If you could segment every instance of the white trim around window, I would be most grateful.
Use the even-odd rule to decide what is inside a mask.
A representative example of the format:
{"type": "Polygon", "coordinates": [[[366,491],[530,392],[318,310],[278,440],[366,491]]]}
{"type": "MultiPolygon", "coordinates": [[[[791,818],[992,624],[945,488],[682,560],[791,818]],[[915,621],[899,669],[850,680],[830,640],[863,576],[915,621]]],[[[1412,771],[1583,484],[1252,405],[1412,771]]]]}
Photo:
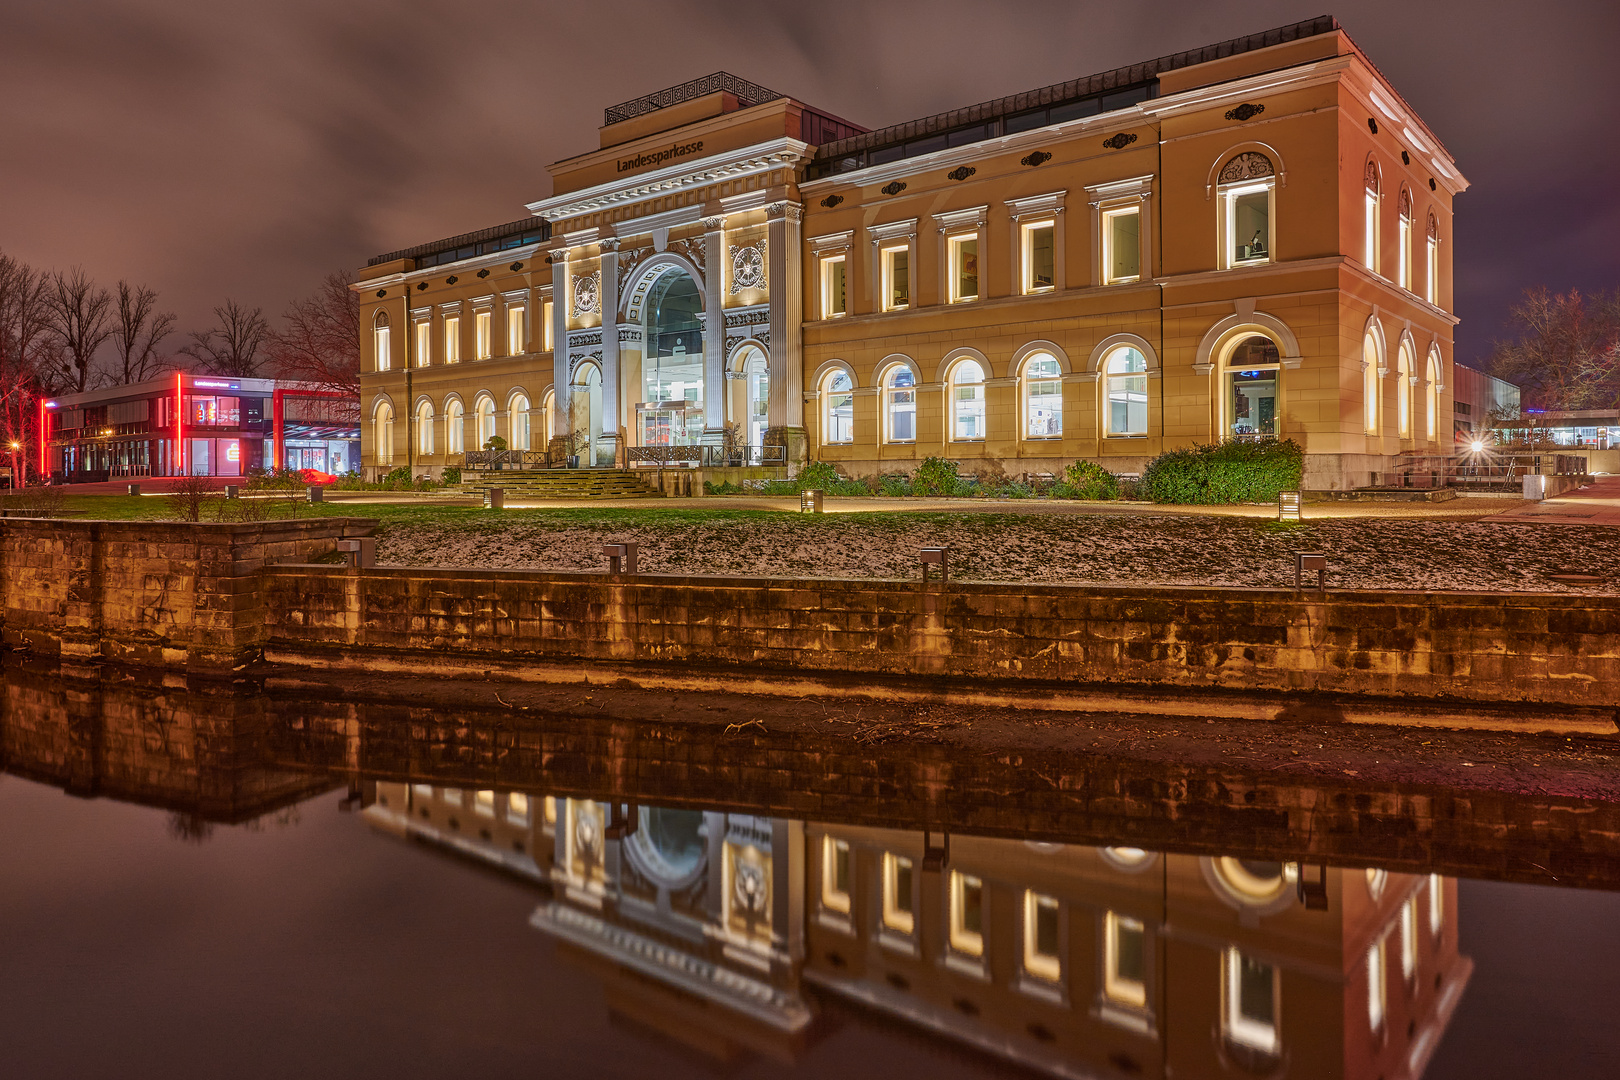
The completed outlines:
{"type": "Polygon", "coordinates": [[[974,302],[988,296],[986,275],[988,238],[986,228],[988,205],[932,215],[940,238],[941,297],[949,304],[974,302]]]}
{"type": "Polygon", "coordinates": [[[1086,187],[1091,229],[1091,264],[1089,275],[1092,284],[1103,285],[1132,283],[1151,279],[1151,199],[1154,176],[1148,175],[1086,187]],[[1136,265],[1134,274],[1113,274],[1110,265],[1114,254],[1112,238],[1109,232],[1112,218],[1122,218],[1134,212],[1136,216],[1136,265]]]}
{"type": "Polygon", "coordinates": [[[1064,253],[1066,249],[1064,215],[1066,190],[1006,201],[1014,239],[1011,249],[1013,258],[1012,280],[1017,283],[1020,294],[1029,295],[1063,290],[1066,286],[1064,253]],[[1044,285],[1040,280],[1043,260],[1035,257],[1042,229],[1051,230],[1046,238],[1050,243],[1050,270],[1044,285]]]}
{"type": "Polygon", "coordinates": [[[871,280],[873,284],[873,311],[905,310],[915,304],[917,275],[916,240],[917,218],[869,226],[866,230],[872,243],[873,253],[871,280]],[[891,271],[897,267],[891,254],[895,252],[904,252],[905,289],[903,302],[896,302],[891,271]]]}

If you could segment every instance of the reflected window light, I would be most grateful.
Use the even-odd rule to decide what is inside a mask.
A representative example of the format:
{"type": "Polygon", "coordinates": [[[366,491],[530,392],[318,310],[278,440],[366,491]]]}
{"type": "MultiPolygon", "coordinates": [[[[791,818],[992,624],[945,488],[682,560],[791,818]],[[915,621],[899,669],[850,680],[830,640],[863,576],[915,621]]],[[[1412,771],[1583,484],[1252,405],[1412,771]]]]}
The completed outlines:
{"type": "Polygon", "coordinates": [[[982,957],[984,950],[983,925],[983,884],[981,879],[952,870],[950,881],[950,945],[953,950],[969,956],[982,957]]]}
{"type": "Polygon", "coordinates": [[[1371,1029],[1376,1032],[1382,1029],[1386,1010],[1386,993],[1385,978],[1386,956],[1386,941],[1382,937],[1370,947],[1367,957],[1368,1015],[1371,1029]]]}
{"type": "Polygon", "coordinates": [[[1400,928],[1401,965],[1403,978],[1410,982],[1415,976],[1417,960],[1417,926],[1418,918],[1417,907],[1418,901],[1415,894],[1406,901],[1402,908],[1400,928]]]}
{"type": "Polygon", "coordinates": [[[520,823],[527,823],[529,815],[529,800],[527,794],[520,792],[510,792],[507,798],[507,819],[520,823]]]}
{"type": "Polygon", "coordinates": [[[440,790],[439,796],[441,800],[452,805],[458,806],[462,804],[463,798],[461,789],[451,788],[444,788],[440,790]]]}
{"type": "Polygon", "coordinates": [[[1431,934],[1438,936],[1441,931],[1443,923],[1444,897],[1444,883],[1440,875],[1431,873],[1428,884],[1429,920],[1431,934]]]}
{"type": "Polygon", "coordinates": [[[493,817],[495,812],[495,792],[491,790],[480,790],[476,792],[474,805],[476,813],[481,816],[493,817]]]}
{"type": "Polygon", "coordinates": [[[1366,872],[1366,879],[1369,896],[1375,901],[1381,898],[1387,882],[1387,870],[1368,868],[1366,872]]]}
{"type": "Polygon", "coordinates": [[[411,789],[414,795],[419,798],[430,799],[433,794],[433,789],[430,785],[418,784],[414,784],[411,789]]]}
{"type": "Polygon", "coordinates": [[[885,852],[883,863],[883,873],[882,914],[884,927],[908,935],[914,933],[915,919],[913,892],[913,863],[911,859],[885,852]]]}
{"type": "Polygon", "coordinates": [[[850,909],[850,850],[848,842],[825,835],[822,846],[822,903],[825,908],[848,915],[850,909]]]}
{"type": "Polygon", "coordinates": [[[1277,1012],[1279,1003],[1278,974],[1274,966],[1253,958],[1230,946],[1224,954],[1223,1005],[1222,1017],[1224,1034],[1231,1041],[1269,1055],[1277,1054],[1279,1047],[1277,1012]]]}
{"type": "Polygon", "coordinates": [[[1060,907],[1058,899],[1026,889],[1024,901],[1024,969],[1028,974],[1049,982],[1059,982],[1062,976],[1060,948],[1060,907]]]}
{"type": "Polygon", "coordinates": [[[1146,1007],[1146,934],[1144,924],[1139,920],[1110,911],[1105,915],[1105,945],[1104,994],[1110,1001],[1140,1009],[1146,1007]]]}

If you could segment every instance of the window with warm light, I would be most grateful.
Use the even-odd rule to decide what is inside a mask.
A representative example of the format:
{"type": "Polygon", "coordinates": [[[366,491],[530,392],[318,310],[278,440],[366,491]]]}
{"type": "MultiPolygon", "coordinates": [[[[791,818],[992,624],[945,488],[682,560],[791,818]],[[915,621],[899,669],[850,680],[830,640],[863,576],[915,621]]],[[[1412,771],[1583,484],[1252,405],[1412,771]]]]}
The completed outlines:
{"type": "Polygon", "coordinates": [[[1273,965],[1254,959],[1235,947],[1229,947],[1223,955],[1222,1016],[1223,1035],[1230,1041],[1267,1055],[1276,1055],[1280,1046],[1278,1035],[1278,972],[1273,965]]]}
{"type": "Polygon", "coordinates": [[[444,362],[450,364],[460,362],[460,338],[459,317],[451,316],[444,319],[444,362]]]}
{"type": "Polygon", "coordinates": [[[882,902],[882,919],[884,928],[909,935],[915,930],[914,869],[912,859],[886,852],[883,859],[882,902]]]}
{"type": "Polygon", "coordinates": [[[446,405],[445,416],[447,454],[460,454],[465,452],[464,440],[463,407],[459,400],[453,400],[446,405]]]}
{"type": "Polygon", "coordinates": [[[984,952],[984,886],[980,878],[952,870],[950,877],[950,907],[949,944],[954,951],[968,956],[981,957],[984,952]]]}
{"type": "Polygon", "coordinates": [[[531,426],[530,403],[526,396],[519,394],[512,397],[508,404],[509,428],[510,432],[509,449],[523,451],[531,449],[531,426]]]}
{"type": "Polygon", "coordinates": [[[392,406],[385,402],[378,405],[374,413],[374,448],[377,465],[391,464],[393,457],[393,426],[394,422],[392,406]]]}
{"type": "Polygon", "coordinates": [[[1144,436],[1147,432],[1148,377],[1146,359],[1140,351],[1127,345],[1111,350],[1104,364],[1106,429],[1109,436],[1116,437],[1144,436]]]}
{"type": "Polygon", "coordinates": [[[475,358],[481,360],[490,358],[492,354],[492,327],[493,319],[491,311],[486,310],[475,312],[475,358]]]}
{"type": "Polygon", "coordinates": [[[1139,920],[1110,911],[1105,916],[1104,939],[1104,996],[1112,1002],[1140,1009],[1146,1007],[1147,949],[1145,925],[1139,920]]]}
{"type": "Polygon", "coordinates": [[[541,408],[542,436],[543,441],[537,449],[548,449],[555,434],[554,416],[555,404],[555,395],[554,391],[548,391],[543,400],[541,408]]]}
{"type": "Polygon", "coordinates": [[[849,916],[849,840],[835,840],[830,836],[821,837],[821,906],[849,916]]]}
{"type": "Polygon", "coordinates": [[[1270,158],[1258,152],[1245,152],[1235,156],[1224,165],[1218,176],[1219,229],[1222,267],[1228,269],[1265,264],[1273,260],[1275,170],[1270,158]]]}
{"type": "Polygon", "coordinates": [[[495,409],[493,400],[487,397],[483,397],[478,400],[475,407],[476,431],[476,449],[481,450],[487,449],[489,441],[495,436],[495,409]]]}
{"type": "Polygon", "coordinates": [[[1364,266],[1377,273],[1379,269],[1379,209],[1380,197],[1379,174],[1375,162],[1368,160],[1365,173],[1363,258],[1364,266]]]}
{"type": "Polygon", "coordinates": [[[1398,229],[1397,282],[1400,287],[1410,290],[1413,288],[1413,229],[1411,197],[1409,190],[1403,187],[1398,200],[1398,229]]]}
{"type": "Polygon", "coordinates": [[[853,443],[853,384],[848,373],[841,369],[828,374],[823,385],[823,443],[827,445],[853,443]]]}
{"type": "Polygon", "coordinates": [[[1432,304],[1438,304],[1438,288],[1439,266],[1438,249],[1439,245],[1437,220],[1432,213],[1427,218],[1426,236],[1425,299],[1432,304]]]}
{"type": "Polygon", "coordinates": [[[910,288],[910,246],[884,247],[880,252],[882,307],[884,311],[902,310],[909,306],[910,288]]]}
{"type": "Polygon", "coordinates": [[[1440,360],[1437,351],[1431,351],[1427,365],[1425,387],[1426,436],[1432,442],[1438,438],[1438,415],[1440,376],[1440,360]]]}
{"type": "Polygon", "coordinates": [[[821,317],[825,319],[843,316],[847,313],[846,257],[842,255],[823,258],[820,262],[821,274],[821,317]]]}
{"type": "Polygon", "coordinates": [[[1140,279],[1140,206],[1102,211],[1103,280],[1105,284],[1118,284],[1134,282],[1140,279]]]}
{"type": "Polygon", "coordinates": [[[1363,353],[1364,399],[1364,429],[1367,434],[1378,434],[1380,377],[1379,368],[1379,351],[1376,338],[1369,332],[1364,339],[1363,353]]]}
{"type": "Polygon", "coordinates": [[[948,264],[949,302],[956,303],[978,300],[980,291],[979,272],[979,237],[976,232],[948,238],[948,264]]]}
{"type": "Polygon", "coordinates": [[[1020,224],[1022,277],[1022,293],[1029,294],[1050,291],[1055,287],[1055,222],[1051,220],[1020,224]]]}
{"type": "Polygon", "coordinates": [[[1397,360],[1397,409],[1398,433],[1401,438],[1411,438],[1412,386],[1415,365],[1407,341],[1403,340],[1399,346],[1397,360]]]}
{"type": "Polygon", "coordinates": [[[1027,974],[1048,982],[1059,982],[1063,976],[1060,949],[1060,904],[1056,898],[1026,889],[1024,896],[1023,927],[1023,969],[1027,974]]]}
{"type": "Polygon", "coordinates": [[[850,909],[851,879],[851,854],[848,842],[824,835],[822,847],[822,904],[825,908],[848,915],[850,909]]]}
{"type": "Polygon", "coordinates": [[[429,366],[431,359],[431,325],[428,320],[424,319],[415,323],[415,365],[419,367],[429,366]]]}
{"type": "Polygon", "coordinates": [[[1382,937],[1369,948],[1366,960],[1369,1023],[1372,1030],[1376,1032],[1382,1028],[1386,1014],[1387,996],[1385,971],[1386,967],[1386,941],[1382,937]]]}
{"type": "Polygon", "coordinates": [[[553,302],[548,299],[542,303],[542,317],[543,347],[544,351],[550,352],[554,350],[553,302]]]}
{"type": "Polygon", "coordinates": [[[893,443],[910,443],[916,440],[917,401],[915,376],[910,368],[902,365],[891,370],[884,383],[884,391],[886,411],[886,441],[893,443]]]}
{"type": "Polygon", "coordinates": [[[419,455],[427,456],[434,454],[434,411],[431,402],[424,401],[419,404],[416,417],[417,435],[417,451],[419,455]]]}
{"type": "Polygon", "coordinates": [[[1026,436],[1031,439],[1054,439],[1062,436],[1062,372],[1059,360],[1047,353],[1034,353],[1025,361],[1023,378],[1026,436]]]}
{"type": "Polygon", "coordinates": [[[374,320],[373,336],[374,340],[374,369],[378,371],[386,371],[391,368],[390,327],[386,312],[379,311],[374,320]]]}
{"type": "Polygon", "coordinates": [[[952,367],[950,379],[952,441],[982,441],[985,436],[985,415],[986,399],[983,369],[975,360],[961,360],[952,367]]]}
{"type": "Polygon", "coordinates": [[[507,308],[507,356],[518,356],[526,352],[526,307],[522,305],[514,305],[507,308]]]}

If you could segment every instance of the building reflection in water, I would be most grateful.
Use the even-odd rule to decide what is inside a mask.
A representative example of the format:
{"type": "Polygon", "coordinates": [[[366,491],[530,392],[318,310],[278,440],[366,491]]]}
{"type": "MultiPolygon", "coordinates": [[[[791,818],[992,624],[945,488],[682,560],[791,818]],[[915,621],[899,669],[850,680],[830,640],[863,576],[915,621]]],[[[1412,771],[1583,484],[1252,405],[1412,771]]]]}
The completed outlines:
{"type": "Polygon", "coordinates": [[[790,1061],[830,1029],[831,1000],[879,1013],[1039,1072],[1066,1077],[1176,1076],[1419,1077],[1439,1042],[1472,972],[1472,962],[1458,953],[1455,880],[1436,876],[814,823],[715,811],[630,806],[548,796],[379,782],[365,816],[376,827],[487,863],[550,888],[531,921],[601,979],[609,1006],[620,1017],[727,1062],[753,1053],[790,1061]]]}

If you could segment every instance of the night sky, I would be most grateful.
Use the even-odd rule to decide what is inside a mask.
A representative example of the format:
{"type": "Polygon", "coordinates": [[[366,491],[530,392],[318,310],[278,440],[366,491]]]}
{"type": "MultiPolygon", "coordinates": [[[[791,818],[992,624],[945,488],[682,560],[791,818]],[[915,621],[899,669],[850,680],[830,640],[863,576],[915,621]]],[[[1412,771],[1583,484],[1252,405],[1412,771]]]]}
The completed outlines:
{"type": "Polygon", "coordinates": [[[1327,13],[1335,16],[1451,150],[1474,187],[1457,199],[1458,359],[1481,358],[1523,286],[1607,288],[1620,284],[1620,116],[1620,6],[1610,0],[1481,3],[1477,0],[1386,0],[1117,3],[877,3],[842,0],[710,4],[665,0],[582,3],[283,0],[252,4],[226,0],[69,0],[6,6],[0,54],[0,249],[42,268],[80,266],[109,284],[123,276],[158,289],[185,328],[202,327],[225,296],[277,313],[334,269],[360,267],[371,255],[523,217],[525,203],[550,194],[547,163],[593,149],[603,107],[722,68],[874,128],[1327,13]]]}

